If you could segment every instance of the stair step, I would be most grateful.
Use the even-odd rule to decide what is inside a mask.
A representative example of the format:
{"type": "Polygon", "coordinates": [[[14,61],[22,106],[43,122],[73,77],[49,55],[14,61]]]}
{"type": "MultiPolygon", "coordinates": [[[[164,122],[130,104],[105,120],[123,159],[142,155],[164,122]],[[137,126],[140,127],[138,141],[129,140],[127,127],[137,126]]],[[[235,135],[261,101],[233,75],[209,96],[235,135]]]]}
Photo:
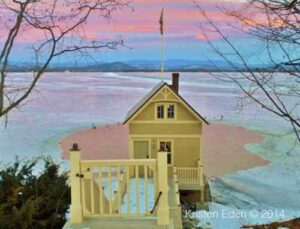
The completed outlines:
{"type": "Polygon", "coordinates": [[[103,218],[91,219],[84,219],[84,222],[80,224],[74,224],[70,225],[69,220],[62,229],[142,229],[140,228],[147,229],[167,229],[167,226],[157,225],[157,218],[153,217],[125,217],[121,218],[107,217],[103,218]]]}

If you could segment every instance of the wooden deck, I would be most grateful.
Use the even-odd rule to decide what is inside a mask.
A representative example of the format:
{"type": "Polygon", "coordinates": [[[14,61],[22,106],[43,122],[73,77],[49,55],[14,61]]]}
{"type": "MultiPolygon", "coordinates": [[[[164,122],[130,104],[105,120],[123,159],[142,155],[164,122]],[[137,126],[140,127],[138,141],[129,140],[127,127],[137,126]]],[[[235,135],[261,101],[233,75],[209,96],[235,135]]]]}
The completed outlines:
{"type": "Polygon", "coordinates": [[[68,221],[63,228],[64,229],[123,229],[141,229],[139,228],[148,229],[181,229],[182,227],[181,211],[181,207],[177,205],[176,200],[176,194],[174,190],[174,183],[172,179],[168,183],[169,187],[168,194],[168,199],[170,210],[170,223],[168,226],[158,225],[157,222],[157,217],[150,216],[144,217],[108,217],[86,218],[84,219],[83,223],[79,224],[72,224],[68,221]]]}
{"type": "Polygon", "coordinates": [[[179,197],[178,183],[168,179],[167,154],[163,152],[159,152],[156,159],[109,160],[81,160],[81,153],[78,149],[78,145],[74,145],[71,155],[71,196],[70,219],[64,226],[65,229],[99,229],[104,228],[108,229],[121,228],[129,229],[133,228],[174,229],[182,229],[181,212],[179,197]],[[151,190],[152,195],[148,195],[151,190]]]}
{"type": "Polygon", "coordinates": [[[70,210],[70,221],[66,223],[64,229],[92,229],[111,228],[109,229],[127,228],[182,229],[182,220],[180,198],[182,191],[188,190],[187,195],[195,195],[197,202],[203,201],[204,188],[202,164],[198,161],[196,167],[167,167],[167,154],[163,152],[159,152],[156,159],[107,160],[81,160],[81,152],[75,149],[71,153],[71,192],[72,202],[70,210]],[[149,196],[149,192],[154,194],[149,196]]]}
{"type": "Polygon", "coordinates": [[[150,217],[152,216],[144,217],[101,217],[93,219],[89,218],[88,219],[84,219],[83,223],[79,224],[72,224],[68,221],[63,228],[64,229],[123,229],[141,229],[139,228],[148,229],[182,229],[181,211],[181,207],[177,205],[175,200],[176,194],[174,191],[174,183],[171,179],[168,183],[169,184],[168,199],[170,210],[170,224],[167,226],[157,225],[157,217],[150,217]]]}

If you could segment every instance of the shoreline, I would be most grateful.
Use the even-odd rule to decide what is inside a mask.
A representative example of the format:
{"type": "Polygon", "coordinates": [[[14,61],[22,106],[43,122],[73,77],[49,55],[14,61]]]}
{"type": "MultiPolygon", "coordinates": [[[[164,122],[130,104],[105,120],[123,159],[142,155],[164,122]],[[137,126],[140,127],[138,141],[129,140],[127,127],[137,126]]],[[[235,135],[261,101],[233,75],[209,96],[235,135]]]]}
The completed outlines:
{"type": "Polygon", "coordinates": [[[250,144],[256,144],[262,142],[266,137],[259,133],[234,124],[224,123],[225,124],[217,122],[204,127],[203,133],[205,143],[204,144],[204,154],[203,156],[204,172],[208,177],[221,176],[257,167],[265,166],[271,162],[265,159],[264,158],[249,151],[245,148],[245,145],[250,144]]]}
{"type": "MultiPolygon", "coordinates": [[[[245,128],[233,125],[216,123],[212,123],[212,124],[204,126],[203,135],[203,153],[202,157],[203,161],[205,175],[209,177],[219,176],[266,165],[270,162],[246,150],[244,146],[247,144],[258,143],[264,140],[264,136],[256,132],[245,129],[245,128]]],[[[128,126],[119,124],[103,125],[94,129],[83,129],[70,134],[60,140],[61,158],[68,160],[69,158],[69,150],[73,143],[77,143],[82,151],[82,158],[88,160],[128,159],[128,126]]]]}

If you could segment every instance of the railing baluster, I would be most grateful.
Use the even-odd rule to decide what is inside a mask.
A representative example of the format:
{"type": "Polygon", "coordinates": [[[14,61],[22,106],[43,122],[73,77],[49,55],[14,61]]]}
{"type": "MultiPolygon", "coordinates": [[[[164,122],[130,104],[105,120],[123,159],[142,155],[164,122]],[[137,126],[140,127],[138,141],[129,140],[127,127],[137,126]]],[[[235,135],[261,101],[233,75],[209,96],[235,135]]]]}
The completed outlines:
{"type": "Polygon", "coordinates": [[[116,167],[117,171],[117,186],[118,190],[117,197],[117,203],[118,201],[117,206],[118,206],[117,213],[120,214],[121,208],[121,187],[120,172],[120,167],[118,166],[116,167]]]}
{"type": "Polygon", "coordinates": [[[104,213],[103,206],[104,208],[103,204],[104,206],[103,199],[103,178],[102,167],[99,167],[98,175],[99,177],[99,191],[100,199],[99,197],[100,201],[100,214],[103,214],[104,213]]]}
{"type": "Polygon", "coordinates": [[[179,176],[179,182],[182,182],[183,180],[183,173],[182,169],[180,169],[178,168],[180,178],[179,176]]]}
{"type": "Polygon", "coordinates": [[[181,169],[177,167],[178,181],[181,182],[183,181],[181,181],[182,177],[182,170],[181,169]]]}
{"type": "Polygon", "coordinates": [[[139,199],[139,166],[137,165],[135,165],[135,176],[136,192],[136,200],[137,214],[141,213],[140,212],[139,199]]]}
{"type": "Polygon", "coordinates": [[[127,166],[126,174],[127,190],[127,214],[130,214],[131,209],[130,198],[130,166],[127,166]]]}
{"type": "Polygon", "coordinates": [[[177,169],[179,177],[178,176],[179,180],[180,184],[182,181],[183,174],[182,173],[182,169],[178,168],[177,169]]]}
{"type": "Polygon", "coordinates": [[[108,172],[108,177],[109,193],[109,214],[112,214],[112,199],[113,195],[112,190],[112,181],[111,177],[112,179],[111,168],[110,166],[106,167],[108,168],[107,174],[108,172]]]}
{"type": "Polygon", "coordinates": [[[196,181],[195,183],[196,179],[196,173],[195,172],[197,171],[193,170],[193,182],[195,185],[196,181]]]}
{"type": "Polygon", "coordinates": [[[91,213],[94,214],[95,214],[95,196],[94,183],[93,174],[93,170],[91,167],[90,172],[90,178],[91,176],[90,183],[90,191],[91,199],[90,197],[91,205],[91,213]]]}
{"type": "Polygon", "coordinates": [[[187,169],[186,172],[186,183],[189,183],[189,171],[191,171],[187,169]]]}
{"type": "Polygon", "coordinates": [[[83,212],[83,216],[85,216],[85,209],[87,209],[86,196],[87,194],[85,182],[86,181],[83,177],[83,179],[81,179],[81,187],[82,197],[81,195],[82,202],[83,212]]]}
{"type": "Polygon", "coordinates": [[[154,191],[153,200],[153,204],[155,201],[155,199],[158,194],[159,190],[158,192],[158,182],[157,178],[156,165],[155,167],[152,174],[153,174],[154,191]]]}
{"type": "Polygon", "coordinates": [[[149,212],[148,211],[148,167],[146,164],[144,167],[144,187],[145,191],[144,189],[145,197],[145,213],[149,212]]]}

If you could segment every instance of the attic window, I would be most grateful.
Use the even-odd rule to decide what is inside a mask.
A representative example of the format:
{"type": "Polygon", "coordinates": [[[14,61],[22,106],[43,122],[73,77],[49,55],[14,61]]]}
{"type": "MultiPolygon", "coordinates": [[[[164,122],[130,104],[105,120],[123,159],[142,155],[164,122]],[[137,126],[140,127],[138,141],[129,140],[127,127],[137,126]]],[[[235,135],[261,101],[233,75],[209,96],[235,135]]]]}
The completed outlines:
{"type": "Polygon", "coordinates": [[[164,119],[164,105],[158,105],[157,108],[157,118],[160,119],[164,119]]]}
{"type": "Polygon", "coordinates": [[[176,118],[176,104],[174,103],[159,103],[157,104],[156,105],[156,115],[155,113],[156,118],[154,119],[159,120],[175,120],[176,118]]]}
{"type": "Polygon", "coordinates": [[[167,111],[167,115],[168,119],[174,119],[175,117],[175,106],[173,104],[169,104],[171,105],[168,105],[167,111]]]}

